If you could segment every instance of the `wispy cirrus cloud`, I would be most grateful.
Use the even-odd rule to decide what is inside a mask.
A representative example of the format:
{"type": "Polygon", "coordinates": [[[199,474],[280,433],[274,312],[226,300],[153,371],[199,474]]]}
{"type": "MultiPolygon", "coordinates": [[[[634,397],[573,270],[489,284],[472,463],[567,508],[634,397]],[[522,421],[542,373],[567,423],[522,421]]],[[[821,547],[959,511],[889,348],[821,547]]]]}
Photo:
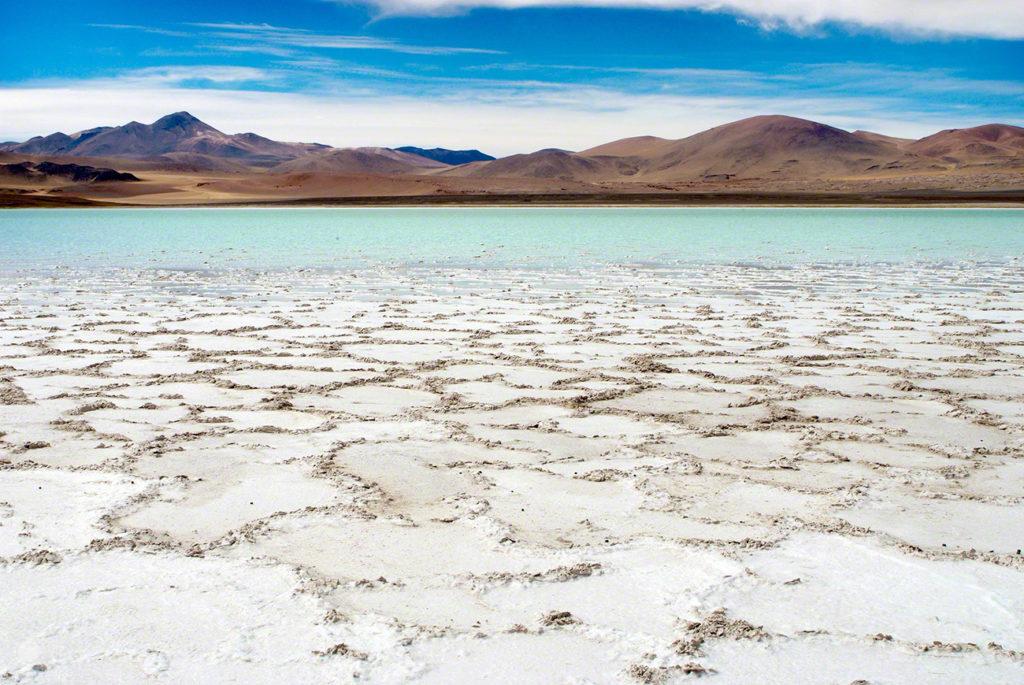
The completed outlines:
{"type": "Polygon", "coordinates": [[[749,70],[683,67],[633,67],[598,65],[527,63],[529,62],[505,62],[474,65],[463,67],[464,71],[510,71],[547,70],[585,72],[602,74],[629,74],[689,78],[713,78],[713,79],[762,76],[762,73],[749,70]]]}
{"type": "Polygon", "coordinates": [[[157,27],[129,24],[94,23],[89,25],[90,27],[118,30],[123,30],[134,31],[157,35],[172,37],[185,37],[190,36],[188,32],[157,27]]]}
{"type": "Polygon", "coordinates": [[[382,50],[417,55],[486,54],[501,54],[500,51],[466,47],[411,45],[391,40],[367,36],[317,33],[308,30],[262,24],[218,23],[194,23],[192,26],[211,31],[214,36],[257,44],[308,48],[354,50],[382,50]]]}
{"type": "MultiPolygon", "coordinates": [[[[689,10],[732,14],[770,29],[785,28],[802,31],[829,23],[899,34],[980,37],[1000,39],[1024,39],[1024,3],[1017,0],[361,0],[366,4],[376,7],[383,15],[449,15],[479,8],[515,9],[545,7],[590,7],[671,10],[689,10]]],[[[339,3],[352,0],[326,0],[339,3]]]]}
{"type": "Polygon", "coordinates": [[[196,47],[209,53],[219,53],[248,54],[266,55],[276,57],[293,57],[297,55],[297,51],[286,47],[281,47],[272,45],[250,44],[201,44],[196,47]]]}
{"type": "Polygon", "coordinates": [[[132,86],[136,87],[202,85],[218,87],[236,87],[242,85],[272,85],[276,82],[282,82],[283,74],[275,70],[255,67],[215,65],[168,65],[164,66],[141,68],[123,71],[114,78],[96,79],[97,82],[120,86],[132,86]]]}
{"type": "Polygon", "coordinates": [[[760,89],[764,90],[799,89],[810,91],[834,91],[882,94],[967,94],[999,97],[1007,101],[1024,102],[1024,80],[992,79],[963,76],[958,70],[937,67],[913,69],[891,64],[862,62],[796,63],[778,66],[772,72],[749,70],[679,67],[624,67],[620,66],[513,62],[492,62],[484,64],[462,66],[461,71],[469,73],[509,73],[558,74],[564,72],[582,73],[598,83],[618,79],[637,88],[647,84],[660,88],[699,88],[709,90],[760,89]]]}
{"type": "Polygon", "coordinates": [[[361,50],[374,50],[416,55],[503,54],[501,51],[470,47],[422,45],[415,45],[372,36],[319,33],[310,30],[264,24],[230,23],[207,23],[198,22],[189,24],[190,31],[129,24],[89,24],[95,28],[133,31],[178,38],[191,38],[199,42],[214,43],[196,46],[209,51],[260,53],[277,56],[293,56],[298,49],[361,50]]]}
{"type": "Polygon", "coordinates": [[[875,91],[910,92],[939,94],[960,94],[1000,96],[1024,103],[1024,80],[1013,80],[965,77],[955,70],[935,67],[922,69],[910,69],[896,65],[854,62],[797,65],[793,70],[803,82],[810,84],[840,84],[845,90],[870,88],[875,91]]]}

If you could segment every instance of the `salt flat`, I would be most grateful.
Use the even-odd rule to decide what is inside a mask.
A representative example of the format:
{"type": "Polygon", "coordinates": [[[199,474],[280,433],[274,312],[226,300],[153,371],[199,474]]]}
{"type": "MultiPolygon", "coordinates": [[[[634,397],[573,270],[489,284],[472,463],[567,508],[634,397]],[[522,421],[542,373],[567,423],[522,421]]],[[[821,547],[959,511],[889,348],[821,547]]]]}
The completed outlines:
{"type": "Polygon", "coordinates": [[[652,270],[611,266],[571,271],[370,268],[347,271],[63,271],[45,279],[7,273],[0,289],[0,625],[0,682],[155,682],[574,683],[907,683],[1024,682],[1024,274],[1012,263],[951,272],[877,265],[774,270],[736,266],[652,270]]]}

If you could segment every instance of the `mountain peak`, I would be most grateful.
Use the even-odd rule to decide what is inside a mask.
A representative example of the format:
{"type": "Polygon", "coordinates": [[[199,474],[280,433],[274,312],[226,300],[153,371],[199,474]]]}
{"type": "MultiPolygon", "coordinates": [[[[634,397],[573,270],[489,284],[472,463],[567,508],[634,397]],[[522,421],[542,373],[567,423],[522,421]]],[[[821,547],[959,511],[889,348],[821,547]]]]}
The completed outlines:
{"type": "Polygon", "coordinates": [[[841,129],[815,121],[787,115],[775,114],[753,116],[719,126],[709,130],[743,130],[763,132],[780,132],[785,131],[798,132],[839,132],[849,134],[841,129]]]}
{"type": "Polygon", "coordinates": [[[186,111],[179,111],[162,117],[154,122],[151,126],[154,130],[170,131],[175,129],[195,132],[198,131],[214,131],[213,127],[206,124],[186,111]]]}

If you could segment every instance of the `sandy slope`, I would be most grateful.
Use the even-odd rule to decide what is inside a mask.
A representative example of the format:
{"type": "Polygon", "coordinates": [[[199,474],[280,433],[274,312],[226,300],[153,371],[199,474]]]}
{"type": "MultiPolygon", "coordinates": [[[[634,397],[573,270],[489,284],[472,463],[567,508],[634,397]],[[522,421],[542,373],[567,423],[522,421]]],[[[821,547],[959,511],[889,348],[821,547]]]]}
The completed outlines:
{"type": "Polygon", "coordinates": [[[858,130],[853,132],[854,135],[865,140],[889,145],[898,149],[904,149],[909,145],[915,141],[912,139],[895,137],[868,131],[858,130]]]}
{"type": "Polygon", "coordinates": [[[652,157],[662,154],[676,141],[654,136],[639,136],[614,141],[581,151],[577,154],[585,156],[652,157]]]}
{"type": "Polygon", "coordinates": [[[873,267],[773,270],[722,266],[681,272],[610,269],[583,273],[455,270],[263,274],[147,271],[96,276],[66,271],[52,279],[5,277],[0,312],[0,603],[0,671],[10,682],[259,682],[359,680],[363,682],[677,683],[705,676],[710,683],[1013,683],[1024,679],[1024,502],[1020,490],[1024,441],[1024,281],[1013,266],[955,270],[873,267]]]}
{"type": "MultiPolygon", "coordinates": [[[[475,202],[493,198],[493,202],[551,201],[563,197],[585,202],[589,196],[602,203],[643,202],[648,195],[652,202],[687,202],[690,195],[726,203],[746,200],[785,204],[822,201],[856,203],[922,201],[932,196],[944,202],[983,201],[998,196],[1000,202],[1020,202],[1020,192],[1024,187],[1024,173],[977,169],[966,172],[935,171],[910,175],[893,170],[846,178],[821,179],[811,185],[800,179],[776,179],[769,183],[759,179],[677,181],[647,181],[630,177],[619,181],[584,181],[546,176],[494,177],[467,177],[449,173],[388,175],[303,172],[273,174],[262,171],[164,171],[144,164],[115,167],[130,171],[142,180],[128,183],[70,184],[59,178],[43,183],[14,178],[0,178],[0,204],[74,203],[83,198],[103,202],[148,205],[175,205],[231,203],[321,201],[349,198],[373,198],[377,202],[387,202],[387,198],[442,198],[456,202],[465,196],[475,202]],[[917,200],[900,200],[909,189],[917,200]],[[988,193],[984,198],[969,194],[988,193]]],[[[109,167],[111,160],[89,160],[109,167]]]]}

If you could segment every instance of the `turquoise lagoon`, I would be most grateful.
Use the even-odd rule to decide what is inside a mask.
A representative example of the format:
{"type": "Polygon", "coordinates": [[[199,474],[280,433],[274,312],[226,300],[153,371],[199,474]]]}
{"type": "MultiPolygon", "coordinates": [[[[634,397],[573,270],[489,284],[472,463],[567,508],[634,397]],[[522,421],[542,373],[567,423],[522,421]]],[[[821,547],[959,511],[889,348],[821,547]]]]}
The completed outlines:
{"type": "Polygon", "coordinates": [[[474,268],[589,268],[615,264],[660,267],[727,264],[774,267],[790,265],[997,263],[1010,266],[1024,255],[1024,211],[1011,209],[756,208],[419,208],[34,209],[0,211],[0,269],[4,272],[53,268],[278,269],[347,269],[381,265],[474,268]]]}

